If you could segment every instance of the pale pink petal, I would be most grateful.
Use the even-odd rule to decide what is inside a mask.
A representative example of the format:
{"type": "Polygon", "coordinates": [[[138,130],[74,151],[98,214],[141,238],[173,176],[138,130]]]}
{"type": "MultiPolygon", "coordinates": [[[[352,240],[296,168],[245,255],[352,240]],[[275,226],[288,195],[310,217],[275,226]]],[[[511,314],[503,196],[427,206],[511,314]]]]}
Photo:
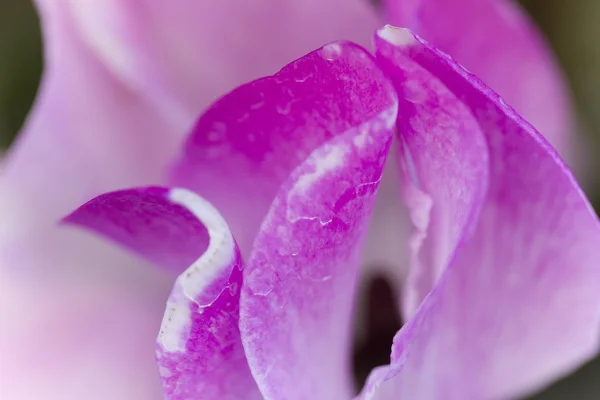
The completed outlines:
{"type": "MultiPolygon", "coordinates": [[[[540,134],[482,82],[437,50],[409,31],[384,28],[377,39],[378,54],[383,58],[393,50],[395,57],[406,57],[406,64],[397,65],[410,79],[419,77],[407,61],[412,60],[441,82],[470,109],[480,125],[488,146],[489,183],[483,208],[468,219],[460,241],[433,291],[427,296],[413,317],[396,336],[387,377],[379,370],[366,387],[365,398],[388,399],[404,398],[419,399],[513,398],[536,389],[565,374],[596,353],[598,343],[600,278],[600,227],[598,220],[568,169],[540,134]]],[[[430,98],[444,98],[446,91],[429,84],[420,84],[430,98]]],[[[435,165],[422,165],[424,170],[416,171],[417,175],[432,178],[427,172],[436,169],[435,165]]]]}
{"type": "Polygon", "coordinates": [[[3,162],[0,178],[0,208],[2,215],[0,226],[0,239],[7,235],[14,237],[18,234],[36,229],[43,223],[49,225],[91,197],[106,191],[137,184],[161,183],[166,163],[174,155],[186,127],[179,129],[161,119],[155,109],[146,105],[136,94],[128,90],[96,57],[81,40],[60,2],[45,2],[41,16],[45,42],[45,70],[39,96],[23,131],[3,162]]]}
{"type": "Polygon", "coordinates": [[[62,216],[95,194],[125,185],[160,182],[164,166],[176,147],[177,134],[134,94],[126,89],[83,45],[60,8],[49,8],[42,15],[45,44],[45,70],[39,96],[25,128],[5,158],[0,173],[0,273],[3,286],[0,290],[0,354],[0,398],[75,400],[85,399],[148,400],[161,398],[160,383],[153,357],[155,333],[159,326],[169,286],[165,277],[134,259],[70,228],[54,226],[62,216]]]}
{"type": "Polygon", "coordinates": [[[396,93],[365,50],[346,41],[328,45],[292,63],[275,75],[252,82],[237,89],[214,104],[200,119],[174,172],[175,183],[197,191],[218,207],[230,225],[244,252],[250,255],[241,299],[240,322],[242,337],[251,369],[265,398],[305,399],[310,398],[344,398],[350,396],[351,383],[349,358],[354,287],[357,279],[361,250],[378,185],[390,145],[396,113],[396,93]]]}
{"type": "Polygon", "coordinates": [[[0,173],[0,273],[3,286],[0,290],[1,371],[0,398],[77,400],[82,399],[148,400],[161,398],[160,383],[153,358],[155,333],[159,326],[169,288],[166,277],[137,260],[71,228],[55,226],[57,220],[95,194],[126,185],[159,182],[165,166],[180,140],[171,125],[165,123],[106,69],[80,40],[59,2],[47,2],[41,15],[45,44],[45,70],[39,96],[25,128],[5,158],[0,173]]]}
{"type": "Polygon", "coordinates": [[[81,207],[67,218],[67,222],[75,223],[99,233],[172,271],[183,272],[176,281],[168,301],[164,319],[158,335],[157,357],[166,399],[259,399],[260,395],[252,377],[243,350],[238,326],[240,289],[242,284],[243,263],[237,246],[225,222],[211,205],[191,192],[185,190],[151,187],[108,193],[96,198],[81,207]]]}
{"type": "Polygon", "coordinates": [[[101,3],[90,1],[73,1],[65,4],[84,38],[102,60],[123,80],[146,95],[174,117],[194,117],[212,101],[238,85],[276,71],[299,56],[333,40],[353,40],[366,45],[379,22],[371,5],[361,0],[303,0],[299,1],[259,0],[248,1],[234,0],[178,0],[170,1],[108,0],[101,3]]]}
{"type": "Polygon", "coordinates": [[[154,356],[155,342],[170,285],[165,275],[97,238],[86,236],[71,227],[60,226],[53,230],[43,229],[25,245],[19,243],[2,250],[2,265],[0,275],[0,398],[26,400],[160,400],[162,393],[154,356]]]}
{"type": "Polygon", "coordinates": [[[538,29],[516,2],[512,0],[384,0],[387,22],[393,25],[410,28],[441,50],[447,53],[479,77],[489,86],[505,98],[514,108],[537,128],[563,156],[569,157],[572,131],[568,94],[556,61],[538,29]]]}

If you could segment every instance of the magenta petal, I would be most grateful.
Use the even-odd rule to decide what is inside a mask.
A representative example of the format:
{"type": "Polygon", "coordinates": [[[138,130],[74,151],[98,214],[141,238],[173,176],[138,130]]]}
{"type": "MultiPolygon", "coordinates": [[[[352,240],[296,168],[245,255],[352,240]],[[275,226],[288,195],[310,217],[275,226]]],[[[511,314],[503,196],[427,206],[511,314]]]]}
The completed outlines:
{"type": "Polygon", "coordinates": [[[168,189],[157,187],[119,191],[95,198],[82,206],[65,218],[64,222],[77,224],[101,234],[134,251],[164,269],[178,275],[186,269],[206,250],[209,240],[208,233],[203,225],[189,209],[170,201],[168,189]]]}
{"type": "Polygon", "coordinates": [[[365,50],[347,41],[328,45],[293,62],[276,74],[242,86],[216,102],[198,121],[173,172],[173,185],[188,188],[200,194],[217,207],[228,222],[244,254],[249,254],[251,246],[261,224],[282,184],[297,166],[303,162],[316,148],[343,132],[379,117],[384,110],[391,120],[395,114],[396,95],[391,85],[365,50]]]}
{"type": "Polygon", "coordinates": [[[267,398],[305,399],[309,398],[338,399],[350,397],[351,382],[349,356],[351,333],[351,315],[362,246],[388,150],[393,119],[386,115],[372,120],[355,129],[351,129],[315,150],[303,164],[295,170],[282,187],[261,227],[246,272],[241,301],[240,327],[250,366],[261,390],[267,398]]]}
{"type": "MultiPolygon", "coordinates": [[[[419,399],[512,398],[538,388],[571,370],[596,352],[598,343],[600,280],[600,228],[598,220],[568,169],[544,139],[494,92],[452,60],[409,31],[387,27],[378,32],[376,43],[378,55],[390,65],[403,58],[396,66],[417,92],[424,91],[429,99],[447,97],[446,89],[419,79],[425,69],[469,108],[478,122],[488,146],[489,182],[484,203],[479,213],[474,210],[463,229],[462,236],[437,284],[394,340],[390,366],[386,375],[379,369],[371,378],[364,393],[366,398],[389,399],[404,398],[419,399]]],[[[415,174],[434,183],[434,166],[422,164],[415,174]]],[[[399,119],[412,119],[429,111],[415,107],[407,112],[401,107],[399,119]]],[[[463,128],[461,140],[467,140],[475,131],[463,128]]],[[[449,111],[457,104],[440,102],[439,106],[449,111]]],[[[463,188],[467,194],[472,191],[466,180],[463,188]]],[[[461,210],[461,203],[455,198],[455,210],[461,210]]],[[[452,186],[455,182],[447,180],[445,185],[452,186]]],[[[480,162],[487,163],[483,152],[480,162]]]]}
{"type": "Polygon", "coordinates": [[[220,398],[227,399],[258,399],[260,396],[249,370],[241,343],[238,325],[240,288],[242,284],[243,262],[238,248],[225,222],[209,203],[187,190],[150,187],[109,193],[92,200],[66,218],[66,222],[75,223],[100,233],[172,271],[182,272],[183,262],[188,267],[178,278],[171,293],[158,338],[157,358],[166,399],[220,398]]]}
{"type": "Polygon", "coordinates": [[[539,130],[563,156],[569,156],[571,126],[568,94],[556,62],[541,34],[523,10],[512,0],[385,0],[387,20],[392,25],[410,28],[441,50],[447,53],[479,77],[489,86],[505,98],[513,107],[539,130]]]}
{"type": "Polygon", "coordinates": [[[277,74],[242,86],[220,100],[200,119],[175,170],[176,184],[194,188],[215,204],[231,224],[233,232],[250,257],[245,271],[240,310],[240,329],[251,370],[265,398],[303,399],[312,398],[335,399],[351,397],[351,380],[349,358],[353,298],[363,241],[389,147],[396,115],[397,100],[393,87],[364,49],[345,41],[328,45],[288,65],[277,74]]]}

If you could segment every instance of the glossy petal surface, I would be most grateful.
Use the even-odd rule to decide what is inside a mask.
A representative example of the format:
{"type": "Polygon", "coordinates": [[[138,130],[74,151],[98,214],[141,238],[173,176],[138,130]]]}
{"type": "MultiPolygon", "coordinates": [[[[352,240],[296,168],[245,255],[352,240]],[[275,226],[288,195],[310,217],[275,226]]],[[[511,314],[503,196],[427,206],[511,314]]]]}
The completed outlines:
{"type": "Polygon", "coordinates": [[[174,185],[188,188],[199,193],[217,207],[228,222],[243,252],[248,254],[261,224],[282,184],[289,176],[315,149],[335,136],[378,116],[382,111],[392,109],[396,96],[391,86],[365,50],[346,41],[328,45],[293,62],[276,74],[242,86],[218,101],[201,117],[187,141],[184,151],[173,169],[172,180],[174,185]]]}
{"type": "MultiPolygon", "coordinates": [[[[364,394],[365,398],[388,399],[402,397],[418,399],[511,398],[535,389],[570,371],[596,352],[600,313],[598,302],[600,287],[598,260],[600,256],[600,228],[598,220],[567,168],[546,141],[494,92],[448,57],[408,31],[384,27],[377,40],[378,55],[393,64],[395,57],[406,57],[405,64],[396,65],[409,79],[418,78],[411,70],[428,71],[469,108],[478,122],[488,147],[489,183],[482,209],[472,214],[450,259],[436,286],[425,299],[413,317],[395,337],[388,374],[379,369],[371,379],[364,394]],[[410,68],[409,60],[418,65],[410,68]],[[475,226],[471,235],[468,226],[475,226]]],[[[421,83],[420,87],[431,98],[446,96],[446,90],[421,83]]],[[[428,172],[437,167],[423,164],[416,174],[424,179],[432,179],[428,172]]]]}
{"type": "Polygon", "coordinates": [[[351,316],[354,288],[360,264],[360,253],[388,149],[392,119],[388,116],[348,132],[316,150],[291,176],[281,189],[261,228],[250,258],[245,286],[242,293],[240,325],[250,364],[257,380],[267,398],[347,398],[349,383],[349,350],[351,346],[351,316]],[[365,135],[364,129],[372,142],[364,147],[353,143],[365,135]]]}
{"type": "Polygon", "coordinates": [[[328,45],[290,64],[277,74],[242,86],[220,100],[200,119],[174,172],[175,183],[196,190],[218,207],[228,221],[244,252],[249,255],[240,307],[240,328],[250,367],[264,397],[268,399],[348,398],[351,393],[349,361],[352,301],[360,262],[360,253],[374,199],[390,144],[397,103],[393,88],[364,49],[345,41],[328,45]]]}
{"type": "Polygon", "coordinates": [[[167,308],[158,338],[157,357],[166,398],[175,400],[196,398],[245,399],[259,398],[259,393],[250,373],[243,351],[238,327],[240,290],[242,283],[243,262],[236,244],[226,224],[215,209],[204,200],[190,192],[182,189],[142,188],[105,194],[87,203],[68,217],[67,222],[76,223],[101,234],[172,271],[184,271],[177,280],[167,303],[167,308]]]}
{"type": "Polygon", "coordinates": [[[478,76],[538,129],[563,156],[570,156],[571,125],[568,95],[556,61],[537,28],[514,0],[385,0],[386,22],[411,29],[448,54],[478,76]]]}

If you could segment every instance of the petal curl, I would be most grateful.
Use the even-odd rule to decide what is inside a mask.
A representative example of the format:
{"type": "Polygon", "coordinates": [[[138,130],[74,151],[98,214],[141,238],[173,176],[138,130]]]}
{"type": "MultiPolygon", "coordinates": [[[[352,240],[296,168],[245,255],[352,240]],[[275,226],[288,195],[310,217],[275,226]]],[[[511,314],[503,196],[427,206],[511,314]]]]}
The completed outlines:
{"type": "Polygon", "coordinates": [[[242,284],[243,262],[238,248],[224,220],[210,204],[188,190],[150,187],[108,193],[93,199],[70,215],[66,220],[97,232],[172,271],[184,271],[177,279],[167,303],[167,308],[158,337],[157,356],[165,397],[172,400],[198,398],[251,399],[261,397],[249,369],[243,350],[238,326],[240,289],[242,284]]]}
{"type": "Polygon", "coordinates": [[[64,222],[79,225],[111,239],[126,248],[133,251],[166,270],[177,276],[190,266],[207,248],[209,241],[208,233],[205,227],[192,212],[170,200],[168,190],[160,187],[149,187],[142,189],[123,190],[100,196],[84,204],[64,219],[64,222]]]}
{"type": "Polygon", "coordinates": [[[268,399],[347,398],[352,394],[349,369],[350,331],[353,294],[359,267],[361,249],[377,188],[390,145],[397,104],[395,90],[365,50],[347,41],[328,45],[288,65],[277,74],[242,86],[215,103],[199,121],[174,172],[175,184],[196,190],[218,207],[230,224],[243,252],[250,254],[241,297],[240,328],[250,367],[264,397],[268,399]]]}
{"type": "MultiPolygon", "coordinates": [[[[536,389],[570,371],[597,351],[600,316],[598,301],[600,290],[600,226],[597,218],[570,172],[547,142],[493,91],[451,59],[409,31],[385,27],[376,38],[379,56],[387,59],[386,52],[418,64],[464,102],[478,122],[487,142],[489,162],[489,183],[484,203],[477,218],[471,219],[475,230],[463,229],[462,236],[436,286],[425,299],[412,319],[403,327],[394,340],[390,365],[386,375],[379,369],[367,386],[364,398],[382,399],[403,397],[419,399],[513,398],[536,389]]],[[[421,84],[421,89],[441,98],[444,94],[421,84]]],[[[398,64],[403,73],[412,78],[411,68],[398,64]]],[[[424,177],[427,171],[416,171],[424,177]]]]}
{"type": "Polygon", "coordinates": [[[370,4],[361,0],[307,0],[299,1],[255,0],[251,2],[236,0],[175,0],[167,3],[163,1],[110,0],[102,3],[83,1],[69,2],[67,6],[81,34],[98,55],[121,79],[160,104],[162,110],[168,110],[174,117],[183,116],[194,117],[219,96],[245,82],[273,73],[287,63],[325,43],[337,40],[353,40],[367,45],[372,31],[380,24],[370,4]]]}
{"type": "Polygon", "coordinates": [[[490,87],[505,98],[526,120],[530,121],[559,152],[564,157],[570,157],[572,126],[569,94],[555,59],[538,29],[514,0],[385,0],[386,22],[411,29],[451,56],[479,77],[490,87]]]}
{"type": "Polygon", "coordinates": [[[335,398],[349,398],[349,357],[352,304],[363,244],[388,149],[393,118],[388,115],[368,122],[333,139],[313,152],[305,162],[293,172],[289,179],[284,183],[262,225],[251,254],[241,300],[240,328],[251,368],[266,398],[278,399],[335,398]],[[372,143],[356,144],[364,140],[372,143]]]}

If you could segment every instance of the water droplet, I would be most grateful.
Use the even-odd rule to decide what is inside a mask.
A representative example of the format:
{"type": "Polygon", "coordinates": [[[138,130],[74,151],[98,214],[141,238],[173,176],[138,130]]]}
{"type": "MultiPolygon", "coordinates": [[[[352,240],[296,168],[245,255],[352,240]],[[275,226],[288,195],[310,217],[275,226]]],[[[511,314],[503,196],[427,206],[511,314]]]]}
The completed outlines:
{"type": "Polygon", "coordinates": [[[332,43],[325,46],[321,49],[321,53],[323,57],[327,60],[331,61],[334,60],[339,57],[342,53],[342,48],[340,44],[338,43],[332,43]]]}

